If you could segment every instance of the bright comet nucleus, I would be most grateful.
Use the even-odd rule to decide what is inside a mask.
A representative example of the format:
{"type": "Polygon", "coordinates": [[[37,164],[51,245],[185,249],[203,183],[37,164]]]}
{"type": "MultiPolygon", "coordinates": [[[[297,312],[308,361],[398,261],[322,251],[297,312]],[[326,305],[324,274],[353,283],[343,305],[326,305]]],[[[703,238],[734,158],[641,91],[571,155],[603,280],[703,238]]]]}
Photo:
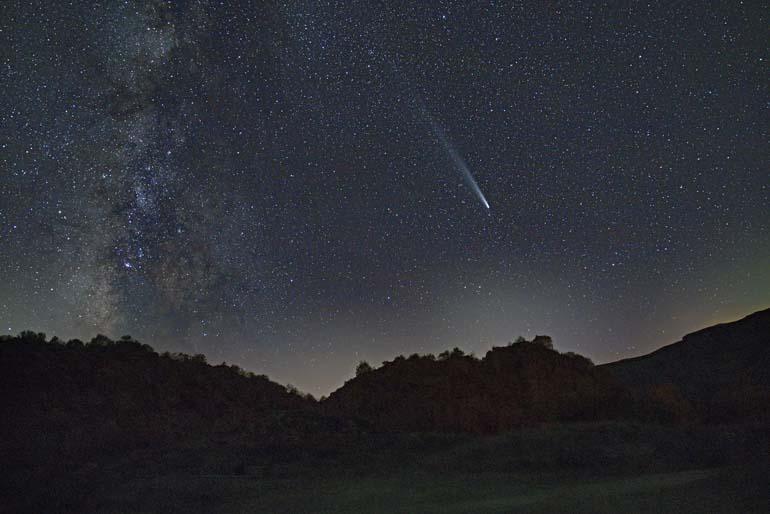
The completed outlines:
{"type": "Polygon", "coordinates": [[[432,131],[449,155],[457,169],[461,171],[465,180],[468,185],[486,208],[490,210],[490,206],[484,195],[473,176],[467,164],[451,144],[440,126],[426,113],[425,113],[430,121],[432,131]]]}

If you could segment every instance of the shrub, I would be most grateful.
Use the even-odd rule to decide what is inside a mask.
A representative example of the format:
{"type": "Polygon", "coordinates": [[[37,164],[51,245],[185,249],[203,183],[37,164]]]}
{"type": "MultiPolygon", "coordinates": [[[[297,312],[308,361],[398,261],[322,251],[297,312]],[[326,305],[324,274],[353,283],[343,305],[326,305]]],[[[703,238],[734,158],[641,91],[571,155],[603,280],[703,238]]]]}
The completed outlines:
{"type": "Polygon", "coordinates": [[[360,361],[355,370],[355,374],[356,376],[360,376],[373,370],[373,369],[369,363],[365,361],[360,361]]]}

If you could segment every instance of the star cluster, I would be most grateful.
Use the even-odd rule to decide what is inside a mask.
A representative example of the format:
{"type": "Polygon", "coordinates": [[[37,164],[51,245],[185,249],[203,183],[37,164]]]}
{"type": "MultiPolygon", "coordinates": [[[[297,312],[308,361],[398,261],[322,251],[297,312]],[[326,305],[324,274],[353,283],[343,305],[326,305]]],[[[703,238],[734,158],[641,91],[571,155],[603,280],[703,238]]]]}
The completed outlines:
{"type": "Polygon", "coordinates": [[[691,330],[768,306],[770,296],[768,11],[758,2],[609,2],[385,2],[341,1],[233,2],[193,1],[25,2],[9,0],[0,7],[0,299],[1,331],[40,330],[66,338],[130,334],[161,349],[206,353],[211,361],[227,360],[317,394],[337,387],[363,358],[375,363],[400,353],[433,352],[456,346],[479,353],[522,334],[549,333],[561,349],[578,351],[600,362],[645,353],[691,330]],[[484,206],[452,160],[466,164],[491,208],[484,206]]]}

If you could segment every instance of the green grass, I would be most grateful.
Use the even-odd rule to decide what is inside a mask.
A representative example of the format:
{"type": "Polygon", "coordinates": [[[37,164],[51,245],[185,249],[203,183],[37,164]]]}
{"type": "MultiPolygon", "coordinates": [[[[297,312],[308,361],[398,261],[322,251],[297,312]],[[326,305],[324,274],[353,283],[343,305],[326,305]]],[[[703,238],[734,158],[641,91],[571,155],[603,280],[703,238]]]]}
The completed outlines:
{"type": "Polygon", "coordinates": [[[28,480],[21,476],[10,489],[21,508],[5,509],[0,501],[0,512],[96,512],[105,514],[316,513],[597,513],[770,513],[770,448],[765,427],[670,427],[621,423],[540,426],[488,437],[439,434],[368,434],[345,444],[270,449],[208,445],[185,448],[152,448],[95,461],[85,460],[71,472],[28,480]]]}
{"type": "Polygon", "coordinates": [[[89,509],[101,513],[197,513],[468,513],[552,513],[556,512],[591,513],[751,513],[770,512],[770,483],[768,466],[734,467],[691,470],[678,472],[589,478],[576,476],[547,474],[431,474],[415,471],[389,476],[358,478],[311,476],[301,479],[261,479],[253,477],[216,477],[172,476],[133,480],[105,493],[101,499],[92,503],[89,509]]]}

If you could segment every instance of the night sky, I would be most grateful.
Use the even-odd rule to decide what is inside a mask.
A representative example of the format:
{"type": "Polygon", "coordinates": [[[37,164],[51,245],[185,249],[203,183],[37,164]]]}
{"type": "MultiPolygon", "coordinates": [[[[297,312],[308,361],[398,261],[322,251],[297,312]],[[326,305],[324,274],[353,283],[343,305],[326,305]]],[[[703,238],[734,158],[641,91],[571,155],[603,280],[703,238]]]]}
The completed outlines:
{"type": "Polygon", "coordinates": [[[0,334],[30,329],[63,338],[131,335],[161,351],[204,352],[212,363],[227,361],[317,395],[327,393],[349,378],[360,359],[376,365],[399,354],[437,352],[457,346],[480,355],[521,335],[550,334],[561,351],[578,351],[598,363],[646,353],[695,329],[770,307],[770,8],[763,2],[521,2],[400,1],[178,2],[29,2],[2,0],[0,14],[0,334]]]}

